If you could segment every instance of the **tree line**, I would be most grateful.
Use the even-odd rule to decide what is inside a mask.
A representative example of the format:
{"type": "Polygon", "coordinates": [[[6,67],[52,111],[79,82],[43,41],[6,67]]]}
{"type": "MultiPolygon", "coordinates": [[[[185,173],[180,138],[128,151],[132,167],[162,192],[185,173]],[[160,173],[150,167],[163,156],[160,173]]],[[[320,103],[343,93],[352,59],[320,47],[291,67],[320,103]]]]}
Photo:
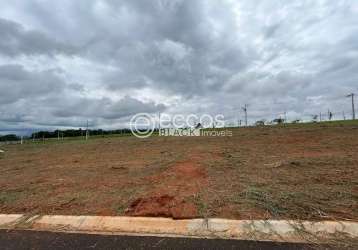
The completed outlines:
{"type": "MultiPolygon", "coordinates": [[[[68,137],[75,137],[86,136],[86,130],[81,128],[79,129],[58,130],[52,131],[38,131],[33,133],[29,136],[23,136],[24,139],[35,139],[52,138],[56,138],[61,137],[59,138],[68,137]]],[[[129,129],[106,130],[99,129],[95,130],[91,129],[93,130],[88,130],[89,135],[94,136],[102,136],[118,134],[131,134],[131,130],[129,129]]],[[[8,134],[6,135],[0,135],[0,142],[11,141],[20,141],[22,137],[15,134],[8,134]]]]}
{"type": "MultiPolygon", "coordinates": [[[[38,138],[48,138],[69,137],[75,137],[86,136],[86,132],[87,130],[83,129],[78,129],[59,130],[51,131],[40,131],[32,133],[30,137],[35,139],[38,138]]],[[[98,129],[96,130],[90,129],[92,130],[88,130],[88,131],[89,135],[94,136],[102,136],[116,134],[127,134],[132,132],[128,129],[107,130],[98,129]]]]}
{"type": "Polygon", "coordinates": [[[17,141],[21,139],[21,138],[14,134],[10,134],[6,135],[0,135],[0,142],[9,141],[17,141]]]}

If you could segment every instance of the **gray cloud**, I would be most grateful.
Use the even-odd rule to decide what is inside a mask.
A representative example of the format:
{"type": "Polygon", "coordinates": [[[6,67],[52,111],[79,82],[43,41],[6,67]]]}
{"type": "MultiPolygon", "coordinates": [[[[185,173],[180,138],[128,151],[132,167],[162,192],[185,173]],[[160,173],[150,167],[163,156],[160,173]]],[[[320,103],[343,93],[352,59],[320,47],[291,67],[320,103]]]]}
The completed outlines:
{"type": "Polygon", "coordinates": [[[53,115],[56,117],[66,118],[67,117],[79,117],[111,119],[118,119],[130,116],[135,114],[144,112],[147,113],[153,113],[163,111],[166,107],[162,104],[156,104],[152,102],[146,103],[143,102],[128,96],[126,96],[118,101],[112,101],[107,98],[99,99],[79,98],[74,101],[70,101],[62,107],[53,111],[53,115]]]}
{"type": "Polygon", "coordinates": [[[19,65],[2,65],[0,68],[0,104],[6,104],[16,102],[23,98],[27,99],[31,98],[40,97],[40,98],[52,93],[60,94],[64,89],[67,85],[62,80],[51,71],[31,72],[25,70],[23,66],[19,65]]]}
{"type": "Polygon", "coordinates": [[[0,53],[7,56],[28,55],[44,54],[53,55],[61,53],[69,54],[73,53],[75,48],[70,45],[67,45],[50,38],[43,33],[36,30],[25,30],[21,24],[15,22],[0,18],[0,31],[1,35],[0,44],[0,53]]]}
{"type": "Polygon", "coordinates": [[[255,1],[158,0],[148,1],[141,0],[123,1],[108,0],[47,2],[34,0],[14,3],[4,0],[0,12],[0,100],[4,127],[14,126],[18,118],[18,124],[49,126],[77,126],[83,123],[83,119],[93,117],[93,123],[99,126],[109,126],[113,120],[123,119],[137,112],[211,112],[222,113],[235,120],[241,118],[240,107],[246,103],[250,104],[251,121],[261,118],[270,119],[286,112],[294,119],[298,117],[304,118],[329,108],[338,113],[344,110],[349,113],[349,103],[344,96],[351,92],[357,92],[358,72],[358,4],[353,1],[340,0],[336,1],[255,1]]]}

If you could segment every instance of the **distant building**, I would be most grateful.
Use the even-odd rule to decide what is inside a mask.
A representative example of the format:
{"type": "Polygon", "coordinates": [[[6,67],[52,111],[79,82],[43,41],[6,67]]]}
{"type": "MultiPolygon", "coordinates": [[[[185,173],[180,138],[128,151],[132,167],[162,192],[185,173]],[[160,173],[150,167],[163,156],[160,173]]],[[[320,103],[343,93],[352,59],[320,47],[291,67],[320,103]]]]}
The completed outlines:
{"type": "Polygon", "coordinates": [[[255,124],[257,126],[264,126],[265,125],[265,121],[263,120],[258,120],[260,121],[256,121],[255,124]]]}

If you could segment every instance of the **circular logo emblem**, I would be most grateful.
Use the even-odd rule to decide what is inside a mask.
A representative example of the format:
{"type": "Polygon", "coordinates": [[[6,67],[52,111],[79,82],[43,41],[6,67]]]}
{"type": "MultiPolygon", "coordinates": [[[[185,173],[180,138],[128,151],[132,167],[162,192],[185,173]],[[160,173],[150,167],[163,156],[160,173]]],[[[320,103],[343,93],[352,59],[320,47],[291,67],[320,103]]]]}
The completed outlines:
{"type": "Polygon", "coordinates": [[[130,127],[132,134],[138,138],[147,138],[153,134],[155,127],[155,122],[151,116],[147,113],[138,113],[131,118],[130,123],[130,127]]]}

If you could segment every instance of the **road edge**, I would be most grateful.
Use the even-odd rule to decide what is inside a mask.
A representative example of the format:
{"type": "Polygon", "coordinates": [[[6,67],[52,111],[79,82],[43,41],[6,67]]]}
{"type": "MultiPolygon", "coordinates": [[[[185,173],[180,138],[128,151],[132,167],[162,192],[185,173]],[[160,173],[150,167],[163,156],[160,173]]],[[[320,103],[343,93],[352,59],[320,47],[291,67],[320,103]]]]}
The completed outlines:
{"type": "Polygon", "coordinates": [[[169,218],[135,217],[90,216],[47,215],[36,215],[32,216],[20,214],[0,214],[0,229],[17,230],[15,229],[59,232],[119,235],[141,235],[179,237],[211,238],[282,242],[303,243],[322,243],[327,242],[337,237],[353,238],[358,239],[358,222],[342,221],[322,221],[318,222],[289,220],[234,220],[213,218],[207,219],[198,219],[176,220],[169,218]]]}

